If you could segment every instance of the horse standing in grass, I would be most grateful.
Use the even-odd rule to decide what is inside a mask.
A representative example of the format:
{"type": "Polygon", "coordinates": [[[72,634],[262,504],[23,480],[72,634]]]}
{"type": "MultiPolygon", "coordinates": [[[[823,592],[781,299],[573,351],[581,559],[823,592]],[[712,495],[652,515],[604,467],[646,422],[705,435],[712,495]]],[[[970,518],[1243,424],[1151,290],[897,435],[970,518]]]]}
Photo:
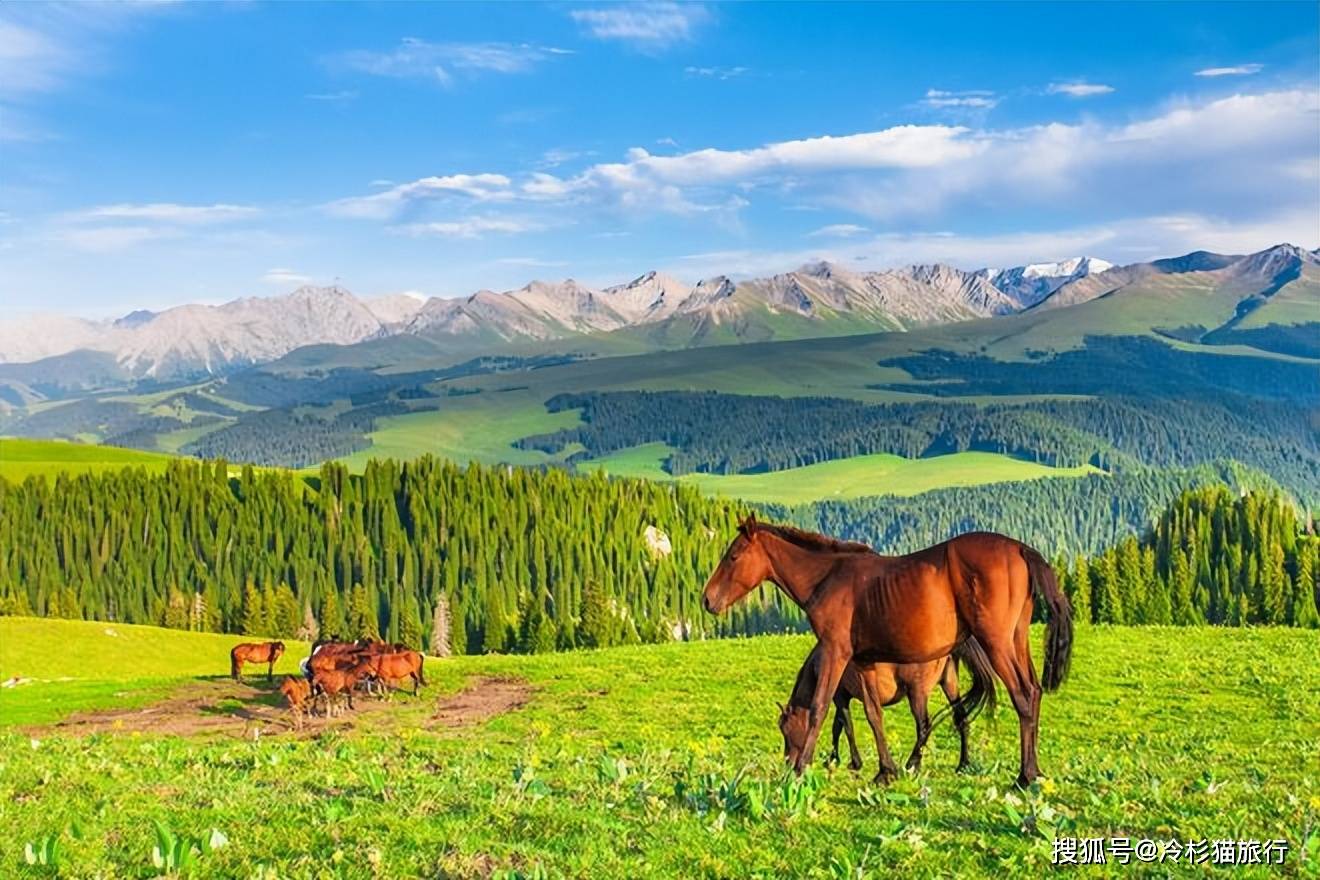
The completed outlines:
{"type": "Polygon", "coordinates": [[[810,706],[808,731],[793,767],[799,774],[810,762],[828,708],[848,663],[925,663],[946,656],[972,636],[984,651],[995,674],[1004,684],[1020,721],[1020,770],[1017,781],[1024,786],[1039,777],[1037,743],[1041,689],[1053,691],[1066,679],[1071,654],[1072,610],[1049,565],[1036,550],[1005,536],[983,532],[969,533],[906,556],[884,557],[855,542],[844,542],[785,526],[762,525],[749,515],[703,589],[703,604],[711,614],[720,614],[765,581],[771,581],[805,612],[821,648],[820,671],[810,706]],[[1043,680],[1037,680],[1028,642],[1034,592],[1049,610],[1043,680]]]}
{"type": "Polygon", "coordinates": [[[249,663],[268,663],[268,681],[273,681],[273,667],[282,655],[285,649],[284,643],[280,641],[273,641],[264,643],[244,643],[236,645],[230,652],[231,660],[231,675],[234,680],[242,681],[242,665],[249,663]]]}
{"type": "MultiPolygon", "coordinates": [[[[850,750],[850,769],[860,770],[862,760],[856,744],[849,704],[855,699],[863,703],[875,738],[880,764],[879,775],[887,781],[897,777],[898,771],[889,752],[883,731],[881,707],[893,705],[906,697],[916,723],[917,733],[912,752],[906,766],[910,772],[919,769],[924,745],[933,725],[926,708],[930,692],[938,681],[949,702],[960,743],[958,771],[964,771],[970,764],[968,748],[968,720],[981,705],[994,699],[994,676],[985,662],[969,662],[973,675],[973,688],[960,700],[956,655],[919,664],[898,664],[878,663],[863,667],[851,662],[846,666],[833,699],[835,711],[832,733],[833,748],[830,760],[839,761],[839,735],[846,733],[850,750]]],[[[787,705],[781,706],[779,726],[785,742],[785,759],[794,764],[804,745],[809,727],[811,702],[818,682],[821,653],[819,645],[814,648],[800,669],[787,705]]]]}
{"type": "Polygon", "coordinates": [[[426,686],[423,670],[424,656],[416,651],[405,649],[380,653],[371,657],[373,675],[381,682],[391,682],[408,678],[412,679],[414,697],[418,694],[419,686],[426,686]]]}

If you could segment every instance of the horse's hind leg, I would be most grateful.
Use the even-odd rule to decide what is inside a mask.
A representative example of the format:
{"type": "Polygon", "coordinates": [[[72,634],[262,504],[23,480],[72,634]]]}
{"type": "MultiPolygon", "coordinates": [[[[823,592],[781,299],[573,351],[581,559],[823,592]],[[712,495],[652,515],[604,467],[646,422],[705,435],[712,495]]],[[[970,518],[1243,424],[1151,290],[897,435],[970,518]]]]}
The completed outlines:
{"type": "MultiPolygon", "coordinates": [[[[1040,775],[1036,754],[1036,737],[1041,689],[1030,663],[1029,653],[1017,646],[995,643],[984,645],[992,666],[1004,684],[1019,718],[1020,736],[1020,772],[1017,780],[1018,786],[1026,787],[1040,775]]],[[[1025,641],[1025,634],[1019,639],[1016,635],[1014,641],[1025,641]]]]}
{"type": "Polygon", "coordinates": [[[968,735],[968,722],[966,710],[960,700],[960,693],[956,661],[950,658],[944,668],[941,679],[941,687],[952,708],[953,722],[960,740],[960,752],[957,772],[965,772],[970,766],[968,735]]]}

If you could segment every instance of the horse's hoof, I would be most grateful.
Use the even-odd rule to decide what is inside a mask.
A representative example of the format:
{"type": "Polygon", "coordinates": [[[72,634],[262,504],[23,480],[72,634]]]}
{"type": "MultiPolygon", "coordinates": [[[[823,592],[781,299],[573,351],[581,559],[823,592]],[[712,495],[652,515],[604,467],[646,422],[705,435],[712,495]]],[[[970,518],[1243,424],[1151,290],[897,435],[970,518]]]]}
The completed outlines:
{"type": "Polygon", "coordinates": [[[854,772],[860,771],[863,767],[863,763],[860,759],[856,759],[849,762],[849,769],[854,772]]]}
{"type": "Polygon", "coordinates": [[[960,763],[956,769],[955,772],[959,774],[972,774],[974,771],[970,761],[966,763],[960,763]]]}
{"type": "Polygon", "coordinates": [[[873,784],[880,786],[887,786],[896,779],[898,775],[896,771],[882,769],[872,780],[873,784]]]}
{"type": "Polygon", "coordinates": [[[1015,783],[1018,788],[1024,789],[1029,788],[1035,777],[1032,777],[1025,774],[1019,774],[1015,783]]]}

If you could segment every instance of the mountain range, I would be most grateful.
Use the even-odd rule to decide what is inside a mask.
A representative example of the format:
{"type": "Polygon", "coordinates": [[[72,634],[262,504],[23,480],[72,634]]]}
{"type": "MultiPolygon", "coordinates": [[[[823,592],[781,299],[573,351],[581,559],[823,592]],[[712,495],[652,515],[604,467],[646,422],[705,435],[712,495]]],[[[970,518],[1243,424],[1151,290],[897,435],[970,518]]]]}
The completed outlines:
{"type": "Polygon", "coordinates": [[[115,320],[96,321],[61,315],[39,315],[0,322],[0,381],[30,382],[53,370],[85,388],[110,379],[176,379],[218,374],[279,359],[307,345],[348,345],[408,335],[469,352],[511,343],[623,334],[651,347],[682,347],[700,344],[907,330],[940,324],[1057,308],[1091,301],[1166,276],[1187,276],[1187,282],[1228,289],[1241,296],[1240,314],[1248,313],[1294,279],[1320,280],[1320,256],[1292,245],[1280,245],[1246,256],[1199,253],[1119,267],[1090,256],[1002,269],[964,270],[936,263],[863,273],[832,262],[811,263],[787,273],[738,281],[722,275],[691,284],[660,272],[648,272],[624,284],[594,289],[571,279],[555,282],[536,281],[506,293],[483,290],[462,298],[425,300],[405,294],[364,300],[339,287],[303,287],[283,296],[238,299],[218,306],[190,304],[155,312],[136,311],[115,320]]]}

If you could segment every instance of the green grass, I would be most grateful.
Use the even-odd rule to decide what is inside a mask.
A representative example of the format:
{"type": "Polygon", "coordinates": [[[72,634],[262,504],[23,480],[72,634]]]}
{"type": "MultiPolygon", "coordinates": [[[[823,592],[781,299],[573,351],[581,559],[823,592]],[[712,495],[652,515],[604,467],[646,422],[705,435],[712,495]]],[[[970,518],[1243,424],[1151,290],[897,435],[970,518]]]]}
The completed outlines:
{"type": "MultiPolygon", "coordinates": [[[[64,876],[152,876],[153,820],[198,840],[220,830],[229,844],[199,856],[194,877],[483,877],[494,876],[726,877],[845,876],[892,877],[1042,876],[1050,870],[1051,837],[1286,838],[1291,847],[1285,868],[1238,867],[1233,877],[1311,876],[1320,854],[1320,750],[1313,696],[1304,684],[1320,678],[1314,633],[1264,629],[1129,629],[1094,627],[1079,630],[1071,680],[1044,699],[1040,750],[1045,783],[1014,793],[1017,729],[1009,712],[973,724],[974,773],[955,775],[956,743],[949,728],[935,731],[922,773],[877,790],[868,781],[876,763],[866,732],[858,731],[867,765],[862,773],[812,771],[805,787],[782,777],[774,701],[784,699],[810,637],[769,637],[528,657],[466,657],[428,663],[429,695],[453,692],[471,675],[517,676],[536,688],[529,706],[462,729],[428,730],[429,701],[398,700],[383,727],[303,739],[276,734],[249,741],[105,733],[82,741],[26,730],[0,734],[0,875],[52,876],[24,864],[23,847],[58,835],[64,876]],[[748,792],[769,805],[749,807],[748,792]]],[[[66,667],[46,641],[24,638],[39,622],[16,621],[3,631],[7,660],[50,675],[66,667]]],[[[213,673],[220,642],[211,637],[162,632],[181,675],[213,673]]],[[[40,683],[6,693],[5,722],[49,690],[68,685],[40,683]]],[[[890,746],[901,756],[913,737],[905,708],[888,710],[890,746]]],[[[87,677],[108,669],[156,677],[160,655],[136,665],[66,664],[87,677]]],[[[1085,876],[1143,876],[1148,869],[1112,865],[1085,876]]]]}
{"type": "MultiPolygon", "coordinates": [[[[184,632],[134,625],[0,617],[0,680],[27,679],[31,681],[0,691],[0,720],[8,724],[48,723],[73,710],[103,706],[129,707],[143,704],[169,691],[180,677],[228,675],[228,651],[239,642],[260,640],[255,637],[184,632]]],[[[287,652],[276,665],[276,672],[298,673],[298,660],[307,655],[307,645],[286,640],[287,652]]]]}
{"type": "MultiPolygon", "coordinates": [[[[940,488],[1045,478],[1072,477],[1099,472],[1095,467],[1058,468],[987,452],[964,452],[910,460],[893,454],[869,454],[768,473],[743,475],[687,474],[677,480],[694,485],[706,494],[729,496],[760,503],[800,504],[827,499],[839,500],[886,494],[908,496],[940,488]]],[[[582,469],[599,468],[613,475],[658,480],[674,480],[660,465],[672,450],[663,443],[650,443],[578,464],[582,469]]]]}
{"type": "Polygon", "coordinates": [[[532,450],[520,450],[512,446],[512,442],[532,434],[555,431],[578,423],[580,417],[576,410],[550,414],[539,402],[531,402],[518,392],[486,393],[447,398],[439,410],[380,418],[376,431],[371,433],[372,446],[342,459],[351,469],[360,470],[370,458],[390,457],[408,459],[429,453],[464,463],[475,461],[486,464],[505,463],[520,465],[537,465],[563,458],[532,450]]]}
{"type": "Polygon", "coordinates": [[[34,440],[15,438],[0,438],[0,477],[17,483],[33,475],[52,477],[59,472],[74,474],[99,472],[127,467],[143,467],[151,471],[162,472],[170,459],[168,455],[121,448],[51,440],[34,440]]]}

